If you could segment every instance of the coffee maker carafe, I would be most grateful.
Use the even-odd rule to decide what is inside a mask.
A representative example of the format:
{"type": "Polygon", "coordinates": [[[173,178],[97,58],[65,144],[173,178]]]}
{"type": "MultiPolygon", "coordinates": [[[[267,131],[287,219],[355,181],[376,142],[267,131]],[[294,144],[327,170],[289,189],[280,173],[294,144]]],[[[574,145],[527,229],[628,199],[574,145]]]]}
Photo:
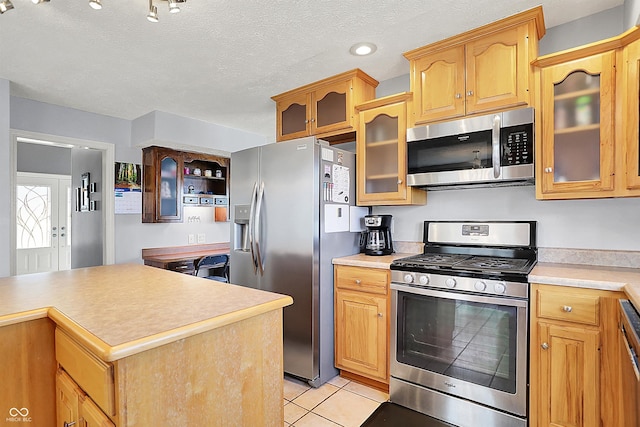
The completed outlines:
{"type": "Polygon", "coordinates": [[[393,246],[391,234],[391,225],[392,215],[366,215],[364,218],[364,223],[367,229],[365,243],[365,255],[388,255],[393,253],[393,246]]]}

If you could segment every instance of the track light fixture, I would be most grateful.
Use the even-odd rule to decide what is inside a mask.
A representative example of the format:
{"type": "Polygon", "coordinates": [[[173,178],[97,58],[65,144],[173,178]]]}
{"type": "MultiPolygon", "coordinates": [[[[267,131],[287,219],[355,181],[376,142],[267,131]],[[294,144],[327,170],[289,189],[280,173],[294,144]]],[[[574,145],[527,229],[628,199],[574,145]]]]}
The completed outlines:
{"type": "Polygon", "coordinates": [[[0,14],[2,14],[7,11],[13,9],[14,7],[10,0],[0,0],[0,14]]]}
{"type": "MultiPolygon", "coordinates": [[[[158,22],[159,20],[157,11],[157,7],[153,4],[153,0],[149,0],[149,11],[147,17],[148,20],[152,22],[158,22]]],[[[167,1],[168,3],[169,12],[173,14],[180,12],[179,3],[184,3],[188,0],[157,0],[160,1],[167,1]]],[[[9,10],[14,9],[14,6],[11,0],[0,0],[0,14],[2,14],[9,10]]],[[[92,8],[97,10],[102,9],[102,0],[89,0],[89,4],[92,8]]],[[[38,4],[48,2],[51,0],[31,0],[33,4],[38,4]]]]}
{"type": "Polygon", "coordinates": [[[157,23],[159,21],[157,11],[157,7],[153,5],[153,0],[149,0],[149,12],[147,16],[147,20],[151,22],[157,23]]]}

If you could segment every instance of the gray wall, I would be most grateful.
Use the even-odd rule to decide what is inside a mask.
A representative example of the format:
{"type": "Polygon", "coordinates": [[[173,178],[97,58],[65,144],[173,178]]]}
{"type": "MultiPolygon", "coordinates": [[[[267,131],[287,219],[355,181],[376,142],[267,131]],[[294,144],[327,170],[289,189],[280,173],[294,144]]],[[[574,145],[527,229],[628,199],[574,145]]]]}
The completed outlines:
{"type": "MultiPolygon", "coordinates": [[[[535,199],[535,188],[531,187],[522,187],[429,191],[427,205],[414,207],[374,207],[373,212],[377,214],[390,214],[394,216],[393,227],[393,239],[400,241],[422,241],[422,224],[424,220],[510,220],[538,220],[538,246],[543,247],[578,248],[612,250],[640,250],[640,229],[637,218],[640,211],[640,198],[556,201],[539,201],[535,199]]],[[[546,53],[577,46],[623,33],[623,7],[621,6],[550,29],[541,42],[541,50],[544,41],[546,53]]],[[[409,74],[381,82],[376,91],[378,97],[409,90],[409,74]]]]}
{"type": "Polygon", "coordinates": [[[21,172],[25,172],[66,175],[71,175],[72,171],[71,148],[60,147],[29,143],[19,142],[17,145],[17,171],[21,172]]]}
{"type": "Polygon", "coordinates": [[[625,30],[629,29],[639,24],[640,16],[640,0],[625,0],[624,5],[624,26],[625,30]]]}
{"type": "Polygon", "coordinates": [[[4,79],[0,79],[0,277],[4,277],[10,275],[10,257],[11,253],[9,228],[10,224],[10,201],[11,191],[8,184],[10,176],[10,136],[9,129],[10,123],[10,82],[4,79]]]}
{"type": "Polygon", "coordinates": [[[71,267],[76,268],[103,265],[103,245],[104,239],[102,221],[102,189],[104,184],[101,179],[102,173],[102,152],[98,150],[78,148],[72,148],[72,190],[81,186],[81,176],[87,171],[90,175],[90,182],[96,182],[96,193],[90,193],[90,199],[97,201],[97,210],[86,212],[73,211],[71,221],[72,242],[71,255],[71,267]]]}

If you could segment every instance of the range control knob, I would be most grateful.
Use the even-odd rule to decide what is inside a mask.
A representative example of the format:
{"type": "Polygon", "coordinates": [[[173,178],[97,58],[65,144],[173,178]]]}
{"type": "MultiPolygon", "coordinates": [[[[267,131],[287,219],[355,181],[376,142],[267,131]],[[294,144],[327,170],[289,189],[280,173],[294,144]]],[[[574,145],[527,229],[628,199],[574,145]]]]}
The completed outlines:
{"type": "Polygon", "coordinates": [[[405,274],[404,279],[405,282],[407,283],[411,283],[413,282],[414,278],[411,274],[405,274]]]}
{"type": "Polygon", "coordinates": [[[476,281],[474,287],[477,291],[485,291],[487,286],[486,287],[486,283],[483,281],[476,281]]]}
{"type": "Polygon", "coordinates": [[[506,287],[504,283],[497,283],[494,285],[494,289],[496,293],[500,294],[504,294],[506,290],[506,287]]]}
{"type": "Polygon", "coordinates": [[[451,278],[447,278],[445,282],[445,285],[450,288],[454,288],[456,285],[456,283],[455,279],[451,278]]]}
{"type": "Polygon", "coordinates": [[[429,282],[429,277],[423,275],[419,277],[419,283],[422,285],[427,285],[429,282]]]}

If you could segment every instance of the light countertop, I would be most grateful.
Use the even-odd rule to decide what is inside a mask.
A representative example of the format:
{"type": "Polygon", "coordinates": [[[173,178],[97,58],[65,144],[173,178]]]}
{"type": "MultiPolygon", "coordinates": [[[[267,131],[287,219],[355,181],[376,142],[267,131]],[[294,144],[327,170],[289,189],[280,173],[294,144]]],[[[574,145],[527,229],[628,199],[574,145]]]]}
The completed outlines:
{"type": "Polygon", "coordinates": [[[38,318],[49,317],[64,328],[105,361],[112,361],[133,354],[290,305],[293,301],[289,296],[262,291],[136,264],[119,264],[57,272],[8,277],[0,279],[0,327],[38,318]]]}
{"type": "Polygon", "coordinates": [[[389,269],[392,262],[397,259],[415,255],[414,253],[395,253],[390,255],[374,256],[362,254],[359,254],[335,258],[331,261],[335,265],[342,265],[374,268],[385,269],[389,269]]]}

